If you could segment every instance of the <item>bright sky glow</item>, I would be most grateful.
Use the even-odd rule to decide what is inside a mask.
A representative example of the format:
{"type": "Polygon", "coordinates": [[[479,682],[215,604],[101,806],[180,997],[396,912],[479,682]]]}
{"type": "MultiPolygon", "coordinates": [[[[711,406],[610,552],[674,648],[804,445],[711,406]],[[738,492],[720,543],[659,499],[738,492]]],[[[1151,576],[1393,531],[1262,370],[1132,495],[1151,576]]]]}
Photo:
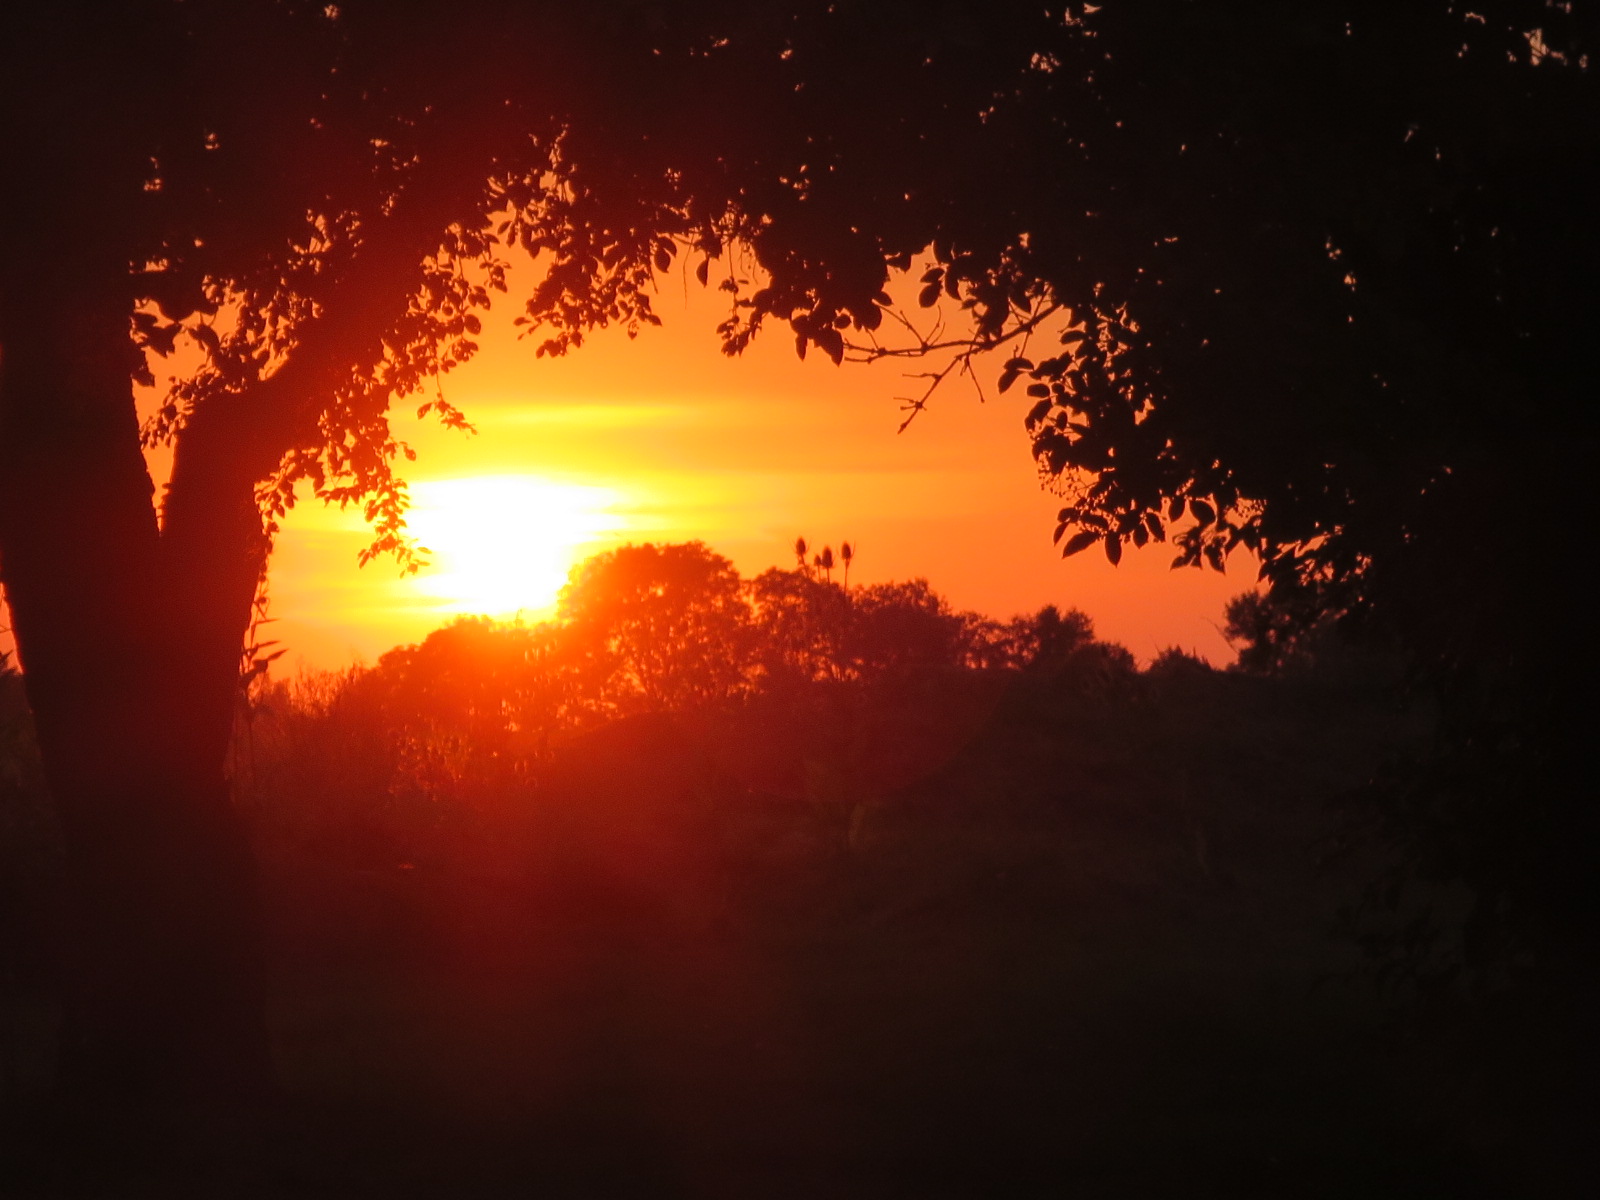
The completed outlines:
{"type": "MultiPolygon", "coordinates": [[[[1225,577],[1210,571],[1169,571],[1170,545],[1127,551],[1115,570],[1097,550],[1062,561],[1049,540],[1061,500],[1040,487],[1021,418],[1032,402],[1017,387],[1001,397],[993,385],[1000,362],[988,363],[983,401],[969,383],[953,380],[903,434],[900,397],[922,393],[926,364],[893,362],[837,368],[819,353],[798,361],[788,332],[774,327],[735,360],[721,355],[713,327],[727,315],[727,295],[694,283],[686,265],[679,279],[663,279],[656,304],[667,325],[631,339],[617,328],[596,331],[573,355],[542,359],[512,323],[521,305],[503,303],[485,316],[480,354],[445,380],[446,392],[480,431],[473,437],[415,418],[411,399],[395,405],[395,434],[417,448],[418,461],[398,463],[412,487],[411,531],[433,551],[430,568],[406,578],[388,558],[358,569],[358,554],[373,536],[356,509],[328,508],[307,497],[289,515],[276,542],[269,581],[274,635],[290,652],[280,666],[339,667],[421,638],[459,614],[543,619],[574,562],[624,542],[703,540],[749,577],[793,562],[792,545],[801,534],[819,547],[849,540],[857,551],[851,581],[864,584],[924,576],[956,606],[1004,618],[1049,603],[1084,608],[1100,633],[1146,659],[1173,644],[1225,663],[1232,655],[1218,631],[1224,600],[1253,584],[1256,564],[1237,554],[1225,577]]],[[[159,488],[170,459],[160,450],[148,454],[159,488]]],[[[914,283],[905,310],[924,324],[937,318],[915,307],[914,283]]],[[[175,360],[156,369],[157,378],[194,364],[175,360]]],[[[145,412],[158,401],[158,389],[140,389],[145,412]]]]}
{"type": "Polygon", "coordinates": [[[413,506],[408,523],[419,544],[429,551],[430,564],[410,580],[417,593],[436,601],[440,614],[480,614],[499,617],[544,615],[552,605],[572,566],[629,524],[618,510],[622,497],[612,489],[556,481],[532,475],[483,475],[416,482],[412,489],[413,506]]]}

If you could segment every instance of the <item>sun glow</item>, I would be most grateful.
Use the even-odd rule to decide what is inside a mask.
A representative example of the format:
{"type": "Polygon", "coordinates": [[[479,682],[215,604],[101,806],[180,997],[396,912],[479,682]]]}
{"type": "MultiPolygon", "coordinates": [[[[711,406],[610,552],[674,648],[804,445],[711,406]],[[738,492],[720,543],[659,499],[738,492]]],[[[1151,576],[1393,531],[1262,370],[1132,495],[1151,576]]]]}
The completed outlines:
{"type": "Polygon", "coordinates": [[[419,544],[429,551],[430,563],[411,582],[419,593],[439,601],[438,612],[508,617],[517,613],[536,614],[551,607],[573,564],[602,548],[609,536],[628,526],[618,509],[620,494],[602,487],[565,483],[529,475],[498,475],[415,482],[412,488],[413,507],[407,521],[419,544]]]}

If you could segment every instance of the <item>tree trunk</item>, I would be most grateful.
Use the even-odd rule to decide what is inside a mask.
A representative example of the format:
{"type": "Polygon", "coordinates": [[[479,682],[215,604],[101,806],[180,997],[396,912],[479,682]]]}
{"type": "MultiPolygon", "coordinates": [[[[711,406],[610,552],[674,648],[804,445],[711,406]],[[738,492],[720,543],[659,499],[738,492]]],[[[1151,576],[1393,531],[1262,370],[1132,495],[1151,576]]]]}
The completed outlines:
{"type": "Polygon", "coordinates": [[[65,1021],[61,1081],[76,1095],[115,1102],[216,1102],[258,1096],[271,1086],[263,1013],[262,965],[251,850],[229,799],[224,764],[237,684],[238,654],[265,549],[248,482],[200,479],[189,486],[198,516],[169,529],[159,528],[131,395],[127,294],[115,285],[126,265],[72,263],[35,274],[24,306],[15,290],[0,299],[0,565],[47,779],[57,806],[67,853],[68,934],[63,955],[65,1021]],[[78,281],[87,278],[113,281],[98,292],[78,281]]]}

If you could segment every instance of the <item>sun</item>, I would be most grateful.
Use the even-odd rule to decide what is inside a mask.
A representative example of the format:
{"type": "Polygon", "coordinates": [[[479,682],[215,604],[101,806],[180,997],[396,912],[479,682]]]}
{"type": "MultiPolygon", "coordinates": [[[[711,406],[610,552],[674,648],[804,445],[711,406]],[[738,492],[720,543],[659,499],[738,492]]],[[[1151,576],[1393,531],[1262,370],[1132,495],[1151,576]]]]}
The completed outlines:
{"type": "Polygon", "coordinates": [[[430,562],[411,582],[416,591],[439,602],[441,612],[507,617],[518,613],[537,614],[551,608],[574,563],[601,548],[604,541],[627,524],[616,510],[621,498],[611,489],[556,481],[532,475],[496,475],[414,482],[408,524],[418,543],[429,551],[430,562]]]}

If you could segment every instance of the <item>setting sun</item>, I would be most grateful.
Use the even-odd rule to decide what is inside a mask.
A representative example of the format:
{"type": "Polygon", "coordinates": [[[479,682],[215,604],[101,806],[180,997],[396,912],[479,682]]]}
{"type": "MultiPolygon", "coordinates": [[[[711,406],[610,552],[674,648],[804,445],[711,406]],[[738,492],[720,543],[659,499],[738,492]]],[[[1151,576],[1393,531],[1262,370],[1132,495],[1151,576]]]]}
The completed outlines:
{"type": "Polygon", "coordinates": [[[413,508],[407,521],[419,544],[428,550],[430,563],[411,582],[419,593],[440,601],[439,611],[507,617],[518,612],[536,613],[552,605],[573,563],[595,551],[607,535],[623,528],[626,521],[615,511],[621,497],[611,489],[559,482],[532,475],[495,475],[417,482],[413,487],[413,508]]]}

